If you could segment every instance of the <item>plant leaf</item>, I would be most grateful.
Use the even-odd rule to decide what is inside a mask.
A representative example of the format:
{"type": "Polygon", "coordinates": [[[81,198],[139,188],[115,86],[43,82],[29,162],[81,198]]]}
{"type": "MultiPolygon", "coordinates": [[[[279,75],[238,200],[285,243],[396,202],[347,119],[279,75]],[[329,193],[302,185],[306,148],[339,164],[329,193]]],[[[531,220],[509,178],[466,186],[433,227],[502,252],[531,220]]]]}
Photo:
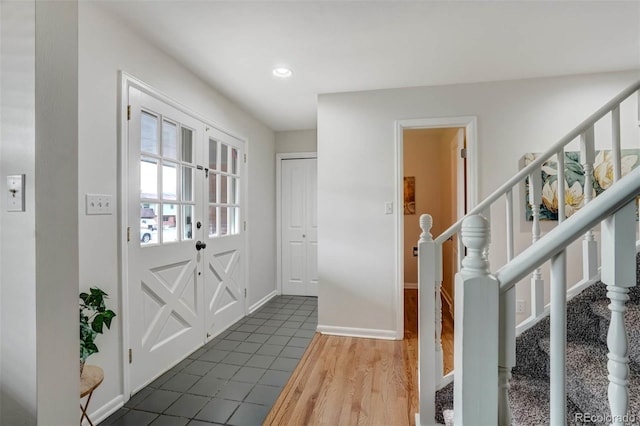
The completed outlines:
{"type": "Polygon", "coordinates": [[[104,320],[102,315],[97,315],[94,319],[91,325],[92,329],[96,332],[102,334],[103,332],[103,324],[104,320]]]}

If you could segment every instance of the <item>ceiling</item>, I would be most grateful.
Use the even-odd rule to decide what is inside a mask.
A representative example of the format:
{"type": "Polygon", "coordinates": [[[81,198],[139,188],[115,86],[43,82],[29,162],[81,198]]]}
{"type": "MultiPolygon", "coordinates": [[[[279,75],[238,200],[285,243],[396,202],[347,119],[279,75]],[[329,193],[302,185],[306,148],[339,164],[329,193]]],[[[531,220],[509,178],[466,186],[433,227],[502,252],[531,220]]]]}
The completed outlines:
{"type": "Polygon", "coordinates": [[[102,0],[100,5],[183,64],[202,79],[275,131],[316,129],[317,94],[392,88],[465,83],[621,70],[640,69],[640,2],[590,1],[329,1],[141,1],[102,0]],[[289,66],[294,72],[289,80],[278,79],[270,73],[275,66],[289,66]]]}

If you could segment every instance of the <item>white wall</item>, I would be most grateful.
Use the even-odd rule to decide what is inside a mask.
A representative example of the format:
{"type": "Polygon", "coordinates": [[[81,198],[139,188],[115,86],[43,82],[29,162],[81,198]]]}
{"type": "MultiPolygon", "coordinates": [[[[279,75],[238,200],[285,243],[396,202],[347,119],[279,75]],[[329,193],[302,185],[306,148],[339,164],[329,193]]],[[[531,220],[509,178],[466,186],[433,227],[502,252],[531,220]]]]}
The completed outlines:
{"type": "Polygon", "coordinates": [[[71,1],[57,4],[42,2],[2,2],[1,29],[2,116],[0,177],[12,174],[26,174],[26,212],[7,212],[4,198],[0,201],[1,211],[0,218],[3,231],[1,246],[2,320],[1,410],[0,423],[14,425],[68,425],[78,421],[78,331],[77,302],[78,246],[76,205],[77,197],[77,2],[71,1]]]}
{"type": "Polygon", "coordinates": [[[275,145],[276,153],[307,152],[315,152],[317,149],[317,130],[298,130],[296,131],[290,131],[276,132],[275,137],[275,145]]]}
{"type": "Polygon", "coordinates": [[[78,309],[78,218],[76,209],[78,196],[78,1],[36,2],[36,98],[35,119],[36,147],[35,156],[36,236],[37,402],[38,425],[69,425],[77,421],[79,349],[78,309]]]}
{"type": "MultiPolygon", "coordinates": [[[[398,328],[396,312],[396,216],[403,212],[397,205],[393,215],[384,215],[384,203],[396,199],[395,145],[394,122],[399,119],[464,116],[478,116],[479,200],[487,195],[517,171],[519,158],[526,152],[542,152],[625,87],[640,77],[639,71],[476,84],[414,88],[320,95],[318,110],[318,136],[319,276],[319,327],[360,328],[371,330],[368,334],[388,336],[398,328]]],[[[503,263],[505,256],[504,229],[493,228],[490,258],[493,271],[503,263]]],[[[624,110],[623,146],[638,146],[639,134],[631,113],[624,110]]],[[[530,233],[520,232],[517,236],[517,250],[521,250],[531,241],[530,233]]],[[[492,211],[492,218],[498,223],[505,223],[503,206],[492,211]]],[[[519,286],[517,298],[528,300],[528,286],[519,286]]],[[[569,268],[569,279],[576,279],[582,268],[569,268]]]]}
{"type": "Polygon", "coordinates": [[[120,278],[118,272],[119,259],[117,237],[118,231],[117,216],[84,216],[84,193],[112,194],[115,198],[118,192],[118,71],[123,70],[157,89],[206,118],[248,140],[248,202],[249,260],[248,307],[275,290],[275,153],[273,132],[216,92],[174,60],[133,32],[94,3],[80,2],[80,34],[79,38],[80,68],[79,86],[80,94],[79,200],[80,260],[80,289],[95,285],[102,287],[111,297],[110,304],[119,316],[109,333],[100,337],[99,345],[101,352],[91,357],[88,362],[101,365],[105,371],[105,381],[91,403],[95,410],[110,402],[109,407],[116,406],[123,391],[122,374],[122,319],[120,278]]]}
{"type": "Polygon", "coordinates": [[[26,209],[24,213],[6,212],[6,197],[0,197],[0,217],[2,232],[0,247],[1,296],[0,321],[2,325],[0,350],[1,360],[0,373],[2,377],[0,384],[1,399],[0,424],[30,425],[36,422],[36,328],[35,225],[35,183],[34,179],[35,161],[35,2],[0,2],[1,15],[0,30],[0,72],[2,91],[1,103],[0,164],[0,176],[26,174],[26,209]]]}

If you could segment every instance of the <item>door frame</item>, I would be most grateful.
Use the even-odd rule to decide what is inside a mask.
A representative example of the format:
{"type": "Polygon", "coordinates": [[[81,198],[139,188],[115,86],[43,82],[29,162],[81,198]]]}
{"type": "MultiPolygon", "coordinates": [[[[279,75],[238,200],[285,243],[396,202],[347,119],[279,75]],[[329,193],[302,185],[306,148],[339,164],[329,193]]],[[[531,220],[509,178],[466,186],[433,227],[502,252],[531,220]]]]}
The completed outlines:
{"type": "Polygon", "coordinates": [[[461,116],[457,117],[423,118],[399,120],[395,120],[396,170],[395,194],[396,204],[396,317],[396,339],[401,341],[404,337],[404,217],[402,208],[404,201],[403,185],[404,173],[404,166],[403,162],[404,150],[403,131],[411,129],[427,129],[461,127],[465,128],[467,161],[466,166],[467,173],[466,182],[466,197],[467,211],[471,209],[477,204],[478,190],[477,133],[477,116],[461,116]]]}
{"type": "MultiPolygon", "coordinates": [[[[213,121],[192,110],[161,91],[124,71],[120,69],[119,74],[117,132],[118,157],[117,186],[118,190],[117,201],[119,207],[117,211],[118,247],[117,257],[119,262],[118,275],[118,287],[121,310],[118,314],[121,331],[122,369],[123,401],[127,402],[130,398],[131,389],[129,355],[130,341],[131,337],[129,331],[129,315],[130,303],[128,295],[128,261],[129,257],[127,235],[128,212],[130,207],[128,203],[129,178],[128,173],[128,144],[129,136],[128,121],[129,88],[135,88],[186,114],[208,126],[239,140],[244,144],[244,152],[248,158],[249,152],[248,139],[217,124],[213,121]]],[[[249,293],[249,230],[243,227],[245,251],[243,266],[247,293],[249,293]]],[[[243,164],[244,170],[244,177],[241,190],[245,200],[243,220],[249,222],[249,213],[247,196],[248,192],[249,160],[243,164]]],[[[248,314],[247,302],[248,294],[244,304],[244,315],[248,314]]]]}
{"type": "Polygon", "coordinates": [[[282,238],[281,234],[282,230],[282,210],[281,206],[282,200],[282,161],[294,159],[317,159],[317,152],[296,152],[294,153],[277,153],[276,156],[276,234],[276,263],[276,278],[277,282],[276,291],[276,295],[282,295],[282,238]]]}

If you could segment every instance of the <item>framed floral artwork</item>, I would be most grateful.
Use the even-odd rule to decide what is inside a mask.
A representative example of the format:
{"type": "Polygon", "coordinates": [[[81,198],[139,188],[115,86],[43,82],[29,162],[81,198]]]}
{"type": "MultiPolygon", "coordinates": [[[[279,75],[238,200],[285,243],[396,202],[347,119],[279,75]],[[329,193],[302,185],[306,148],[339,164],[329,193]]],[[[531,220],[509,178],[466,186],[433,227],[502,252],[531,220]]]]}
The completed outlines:
{"type": "MultiPolygon", "coordinates": [[[[584,169],[580,161],[580,153],[573,151],[565,152],[565,181],[563,185],[565,193],[565,208],[566,216],[569,217],[579,210],[584,204],[584,194],[585,178],[584,169]]],[[[557,157],[555,156],[543,163],[541,168],[542,192],[542,203],[540,207],[540,220],[558,220],[558,202],[557,157]]],[[[591,179],[594,197],[602,193],[613,184],[613,164],[610,150],[601,150],[596,152],[593,175],[591,179]]],[[[626,175],[630,170],[640,166],[640,149],[621,150],[621,166],[622,176],[626,175]]],[[[525,184],[525,216],[528,221],[532,221],[532,211],[529,202],[528,177],[525,184]]],[[[538,157],[540,153],[527,153],[522,158],[521,164],[524,168],[538,157]]]]}
{"type": "Polygon", "coordinates": [[[404,215],[416,215],[415,192],[415,177],[411,176],[412,177],[404,177],[404,215]]]}

